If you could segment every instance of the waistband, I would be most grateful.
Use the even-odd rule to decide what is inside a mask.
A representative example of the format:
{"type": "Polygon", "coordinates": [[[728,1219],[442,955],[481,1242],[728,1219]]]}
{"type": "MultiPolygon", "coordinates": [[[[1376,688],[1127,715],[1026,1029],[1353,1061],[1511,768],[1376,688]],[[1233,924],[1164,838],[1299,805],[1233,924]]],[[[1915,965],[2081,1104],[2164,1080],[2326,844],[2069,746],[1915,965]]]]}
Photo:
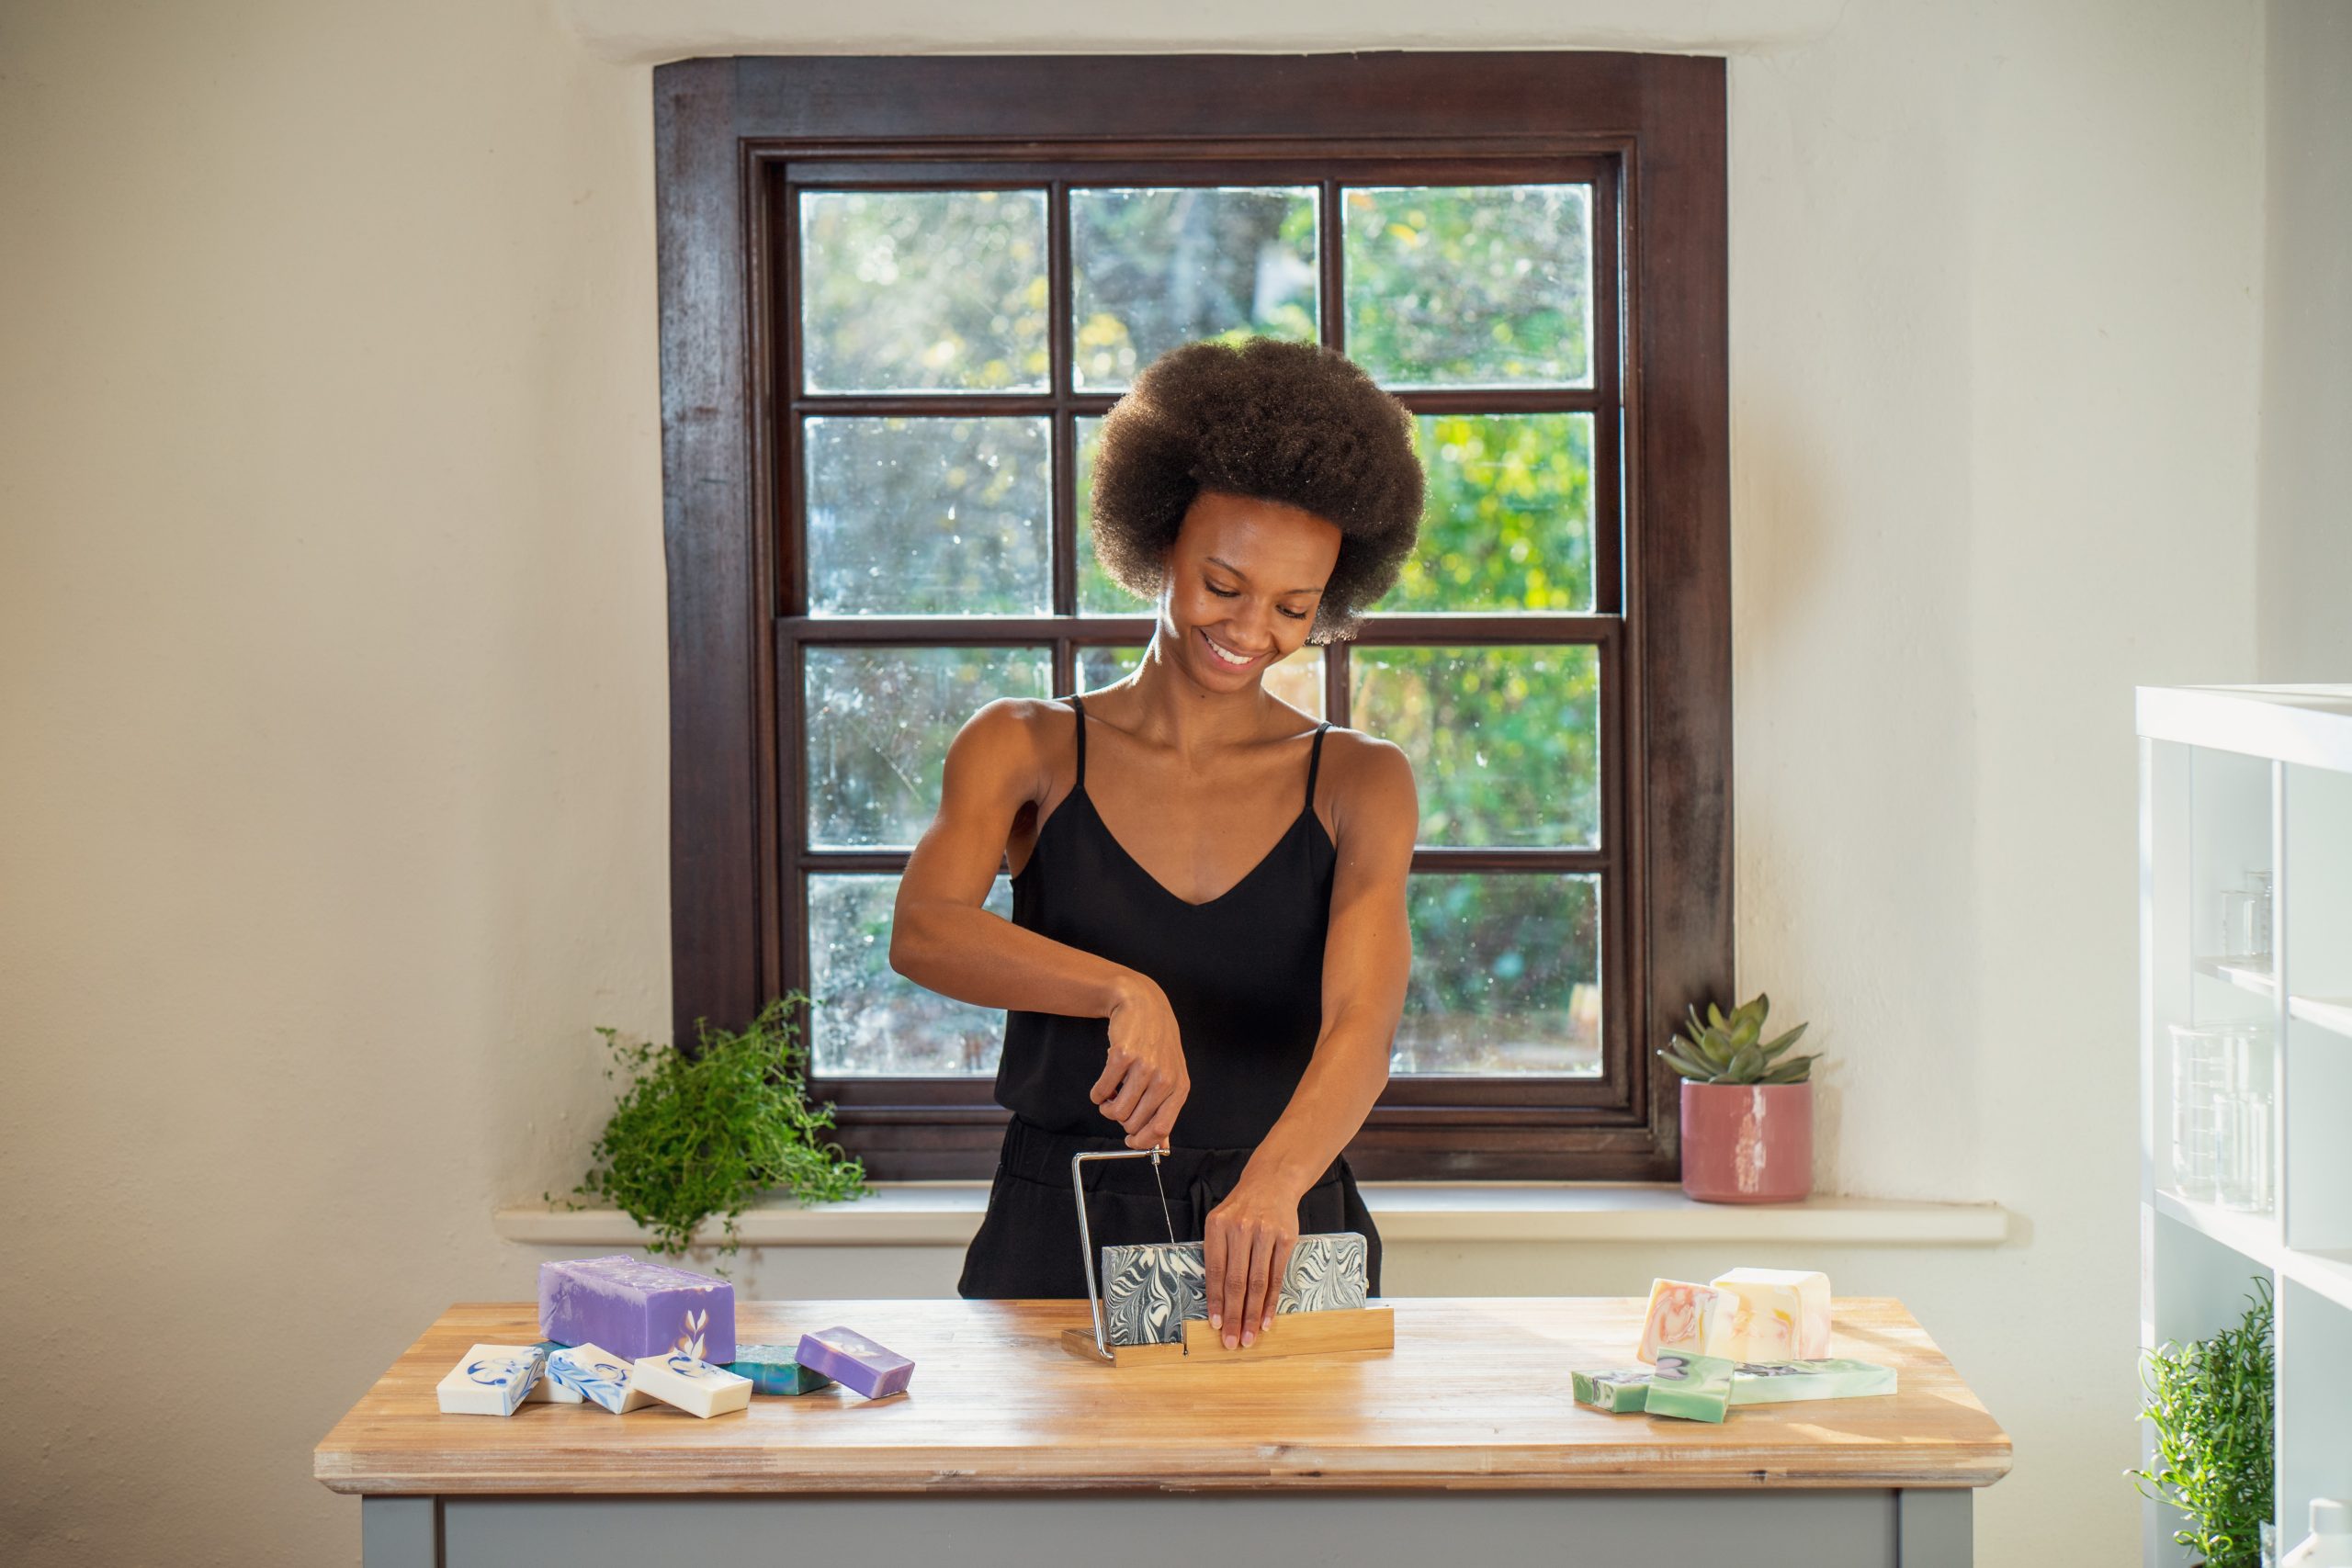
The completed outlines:
{"type": "MultiPolygon", "coordinates": [[[[1173,1146],[1160,1157],[1157,1183],[1151,1161],[1142,1158],[1091,1162],[1086,1168],[1087,1190],[1147,1195],[1164,1190],[1172,1200],[1187,1190],[1230,1193],[1255,1152],[1254,1148],[1207,1148],[1173,1146]]],[[[1072,1156],[1081,1152],[1126,1150],[1123,1136],[1069,1134],[1046,1129],[1016,1114],[1009,1122],[1001,1157],[1007,1170],[1023,1179],[1066,1189],[1069,1186],[1072,1156]]],[[[1309,1190],[1353,1179],[1343,1155],[1336,1157],[1309,1190]]]]}

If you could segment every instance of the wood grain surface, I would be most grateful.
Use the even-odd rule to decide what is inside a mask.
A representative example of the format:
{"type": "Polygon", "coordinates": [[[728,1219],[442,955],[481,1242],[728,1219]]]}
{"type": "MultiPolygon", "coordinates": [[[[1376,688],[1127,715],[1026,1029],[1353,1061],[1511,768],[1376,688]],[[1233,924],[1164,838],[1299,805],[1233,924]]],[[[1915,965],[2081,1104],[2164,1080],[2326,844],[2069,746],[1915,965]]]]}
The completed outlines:
{"type": "Polygon", "coordinates": [[[846,1324],[917,1361],[909,1392],[870,1403],[840,1387],[799,1397],[756,1397],[749,1410],[703,1420],[662,1407],[616,1416],[592,1404],[527,1404],[512,1418],[440,1415],[434,1386],[473,1342],[531,1343],[540,1337],[530,1302],[455,1304],[382,1375],[314,1450],[314,1476],[334,1491],[366,1494],[620,1494],[1305,1488],[1709,1488],[1986,1485],[2009,1471],[2011,1441],[1895,1298],[1837,1298],[1832,1352],[1896,1366],[1898,1394],[1737,1408],[1722,1426],[1585,1409],[1571,1399],[1570,1371],[1629,1365],[1644,1304],[1640,1298],[1394,1298],[1395,1349],[1114,1367],[1066,1355],[1058,1336],[1084,1320],[1084,1303],[925,1300],[738,1303],[739,1342],[793,1343],[804,1329],[846,1324]]]}

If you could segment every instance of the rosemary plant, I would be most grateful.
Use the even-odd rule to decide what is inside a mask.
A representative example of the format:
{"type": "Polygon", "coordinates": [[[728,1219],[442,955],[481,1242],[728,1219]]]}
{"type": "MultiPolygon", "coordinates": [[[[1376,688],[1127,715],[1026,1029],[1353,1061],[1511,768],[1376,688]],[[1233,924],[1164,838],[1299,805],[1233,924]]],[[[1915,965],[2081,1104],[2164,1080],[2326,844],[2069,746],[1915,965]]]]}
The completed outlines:
{"type": "Polygon", "coordinates": [[[2155,1497],[2187,1515],[2187,1524],[2172,1539],[2197,1552],[2208,1568],[2254,1568],[2258,1560],[2259,1526],[2273,1517],[2275,1406],[2272,1286],[2267,1277],[2259,1275],[2240,1324],[2183,1347],[2169,1341],[2145,1357],[2141,1376],[2147,1396],[2140,1416],[2155,1428],[2156,1454],[2149,1470],[2126,1469],[2140,1495],[2155,1497]]]}
{"type": "Polygon", "coordinates": [[[698,1048],[691,1056],[669,1045],[620,1043],[613,1028],[598,1028],[615,1059],[605,1077],[625,1068],[630,1078],[593,1152],[594,1166],[574,1193],[605,1198],[653,1233],[646,1249],[658,1255],[684,1255],[698,1224],[714,1213],[723,1215],[721,1253],[733,1254],[739,1247],[737,1221],[743,1209],[767,1190],[788,1189],[804,1203],[844,1200],[866,1193],[864,1167],[820,1135],[834,1123],[832,1105],[808,1103],[804,1055],[790,1005],[810,999],[795,991],[768,1003],[745,1032],[713,1031],[697,1020],[698,1048]]]}

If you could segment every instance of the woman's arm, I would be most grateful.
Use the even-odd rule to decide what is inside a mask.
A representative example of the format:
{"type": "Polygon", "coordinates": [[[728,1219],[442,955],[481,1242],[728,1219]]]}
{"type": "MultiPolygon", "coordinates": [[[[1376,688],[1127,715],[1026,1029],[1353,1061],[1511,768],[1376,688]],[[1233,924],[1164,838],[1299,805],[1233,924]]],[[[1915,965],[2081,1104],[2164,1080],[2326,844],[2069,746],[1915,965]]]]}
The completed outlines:
{"type": "Polygon", "coordinates": [[[1335,847],[1338,853],[1322,979],[1322,1024],[1311,1060],[1287,1106],[1250,1159],[1232,1194],[1206,1218],[1204,1257],[1211,1321],[1228,1345],[1252,1343],[1257,1332],[1271,1325],[1279,1288],[1298,1234],[1298,1201],[1354,1136],[1386,1083],[1394,1038],[1403,1008],[1411,957],[1405,888],[1420,813],[1409,760],[1393,743],[1351,736],[1359,758],[1350,762],[1335,847]]]}
{"type": "Polygon", "coordinates": [[[1019,700],[1001,699],[987,705],[960,728],[946,755],[940,810],[912,852],[896,897],[888,960],[893,970],[928,989],[979,1006],[1107,1019],[1111,1046],[1093,1097],[1136,1148],[1163,1144],[1190,1090],[1173,1011],[1157,983],[1139,972],[1014,924],[981,907],[1003,862],[1006,841],[1020,808],[1043,795],[1047,764],[1019,700]]]}

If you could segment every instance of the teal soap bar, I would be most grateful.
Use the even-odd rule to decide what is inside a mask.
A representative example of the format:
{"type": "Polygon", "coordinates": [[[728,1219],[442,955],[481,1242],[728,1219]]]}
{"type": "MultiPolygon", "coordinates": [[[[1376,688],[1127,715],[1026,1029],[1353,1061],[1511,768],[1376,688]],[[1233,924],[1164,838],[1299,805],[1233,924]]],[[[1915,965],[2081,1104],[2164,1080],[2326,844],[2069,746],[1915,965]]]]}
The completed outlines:
{"type": "Polygon", "coordinates": [[[746,1345],[738,1346],[738,1359],[728,1365],[727,1370],[752,1382],[754,1393],[782,1395],[804,1394],[832,1385],[835,1380],[798,1363],[794,1348],[779,1345],[746,1345]]]}
{"type": "Polygon", "coordinates": [[[1732,1392],[1735,1363],[1731,1359],[1684,1352],[1661,1350],[1645,1396],[1645,1408],[1648,1414],[1719,1423],[1724,1420],[1732,1392]]]}
{"type": "Polygon", "coordinates": [[[1573,1396],[1577,1403],[1613,1413],[1639,1412],[1645,1409],[1646,1393],[1652,1373],[1647,1366],[1572,1373],[1573,1396]]]}
{"type": "Polygon", "coordinates": [[[1739,1363],[1735,1366],[1730,1400],[1734,1405],[1895,1393],[1896,1375],[1894,1368],[1846,1357],[1763,1363],[1739,1363]]]}

